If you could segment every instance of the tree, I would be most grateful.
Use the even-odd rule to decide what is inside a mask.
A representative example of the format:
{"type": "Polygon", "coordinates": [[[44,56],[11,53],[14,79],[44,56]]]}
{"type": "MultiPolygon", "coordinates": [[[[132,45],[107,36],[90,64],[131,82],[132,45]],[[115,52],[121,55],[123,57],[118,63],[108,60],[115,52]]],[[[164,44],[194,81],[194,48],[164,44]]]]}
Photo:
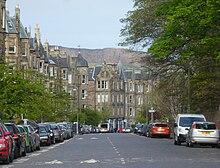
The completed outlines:
{"type": "Polygon", "coordinates": [[[0,106],[2,114],[3,119],[12,119],[15,117],[19,117],[23,116],[28,118],[35,119],[39,118],[42,113],[45,112],[48,114],[51,114],[51,111],[48,110],[48,99],[47,97],[49,96],[47,92],[43,83],[43,79],[32,72],[17,70],[12,68],[7,65],[0,65],[4,68],[1,68],[1,73],[0,86],[1,84],[0,93],[0,106]]]}
{"type": "Polygon", "coordinates": [[[127,18],[121,21],[126,24],[122,31],[121,35],[126,37],[123,45],[135,45],[140,44],[144,47],[149,44],[149,37],[152,44],[148,51],[149,56],[156,61],[157,65],[160,65],[159,73],[163,82],[159,82],[161,86],[165,86],[165,90],[169,89],[169,81],[175,81],[174,84],[180,84],[174,89],[172,89],[168,92],[162,92],[158,95],[165,98],[165,94],[169,93],[166,97],[174,102],[178,102],[179,109],[184,110],[178,112],[186,112],[186,108],[181,108],[187,106],[187,112],[204,112],[204,109],[212,112],[216,111],[220,101],[220,78],[219,76],[220,64],[219,60],[220,54],[220,2],[211,0],[199,0],[195,1],[187,0],[186,1],[182,0],[135,0],[135,7],[134,11],[129,11],[127,18]],[[180,85],[183,88],[180,90],[180,85]]]}

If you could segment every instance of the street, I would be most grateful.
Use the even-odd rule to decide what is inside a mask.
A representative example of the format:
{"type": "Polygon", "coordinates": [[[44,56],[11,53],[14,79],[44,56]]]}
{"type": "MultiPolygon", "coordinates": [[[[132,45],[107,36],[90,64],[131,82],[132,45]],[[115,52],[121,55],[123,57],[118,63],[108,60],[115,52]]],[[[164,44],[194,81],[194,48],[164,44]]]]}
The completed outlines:
{"type": "Polygon", "coordinates": [[[62,143],[56,144],[49,147],[42,147],[41,150],[34,153],[28,153],[26,157],[16,159],[12,164],[6,165],[0,165],[3,168],[9,168],[13,167],[18,168],[48,168],[52,167],[75,168],[141,168],[143,167],[148,168],[183,168],[187,167],[200,168],[206,167],[215,168],[219,167],[220,163],[220,148],[202,147],[186,148],[184,145],[180,146],[175,146],[173,143],[173,139],[149,138],[132,134],[111,134],[105,133],[107,134],[88,134],[76,136],[74,138],[67,140],[62,143]]]}

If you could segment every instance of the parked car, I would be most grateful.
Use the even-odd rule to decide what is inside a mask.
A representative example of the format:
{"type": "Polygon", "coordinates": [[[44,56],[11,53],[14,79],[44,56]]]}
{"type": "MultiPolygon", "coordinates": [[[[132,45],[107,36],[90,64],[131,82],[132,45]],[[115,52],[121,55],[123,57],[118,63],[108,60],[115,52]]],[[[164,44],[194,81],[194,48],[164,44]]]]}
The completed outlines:
{"type": "Polygon", "coordinates": [[[51,145],[50,134],[50,133],[47,129],[45,125],[39,125],[39,129],[40,141],[41,145],[45,145],[50,146],[51,145]]]}
{"type": "Polygon", "coordinates": [[[74,137],[73,136],[73,130],[71,124],[66,122],[62,122],[60,123],[56,123],[59,125],[63,125],[65,128],[67,132],[67,139],[74,137]]]}
{"type": "Polygon", "coordinates": [[[66,140],[68,137],[68,133],[67,129],[64,125],[60,124],[61,125],[58,124],[59,127],[61,131],[63,139],[66,140]]]}
{"type": "Polygon", "coordinates": [[[126,133],[131,133],[132,131],[132,130],[131,126],[127,126],[121,130],[123,131],[121,132],[126,133]]]}
{"type": "Polygon", "coordinates": [[[40,150],[40,137],[38,132],[40,131],[34,129],[31,125],[24,125],[24,127],[29,134],[32,139],[32,143],[31,147],[32,147],[31,151],[40,150]]]}
{"type": "Polygon", "coordinates": [[[13,137],[12,138],[11,134],[5,126],[4,124],[0,123],[0,161],[2,161],[7,164],[10,162],[12,162],[14,158],[14,153],[15,143],[13,137]]]}
{"type": "Polygon", "coordinates": [[[193,123],[195,121],[199,121],[203,122],[207,120],[206,119],[204,115],[200,114],[178,114],[176,117],[174,125],[174,145],[182,145],[180,144],[186,141],[186,136],[190,127],[193,123]]]}
{"type": "Polygon", "coordinates": [[[10,132],[15,141],[15,148],[14,157],[17,158],[21,156],[26,156],[26,143],[25,139],[22,134],[19,130],[16,124],[14,123],[4,123],[7,128],[10,132]]]}
{"type": "Polygon", "coordinates": [[[53,123],[49,124],[51,125],[51,130],[52,128],[55,137],[55,141],[59,142],[63,142],[64,139],[63,138],[62,132],[59,126],[57,125],[59,124],[53,123]]]}
{"type": "Polygon", "coordinates": [[[141,128],[141,130],[140,135],[144,136],[148,136],[149,131],[148,127],[149,129],[149,125],[148,124],[144,124],[141,128]]]}
{"type": "Polygon", "coordinates": [[[136,124],[134,129],[134,133],[139,134],[139,136],[142,132],[142,130],[143,124],[136,124]]]}
{"type": "Polygon", "coordinates": [[[18,128],[23,136],[25,140],[26,144],[26,150],[27,152],[31,152],[32,150],[31,151],[32,146],[31,142],[32,144],[31,140],[32,141],[31,137],[24,127],[25,126],[20,125],[16,125],[18,126],[18,128]]]}
{"type": "Polygon", "coordinates": [[[194,122],[191,126],[187,134],[186,141],[186,146],[192,147],[196,144],[205,145],[211,145],[212,147],[216,147],[219,143],[220,142],[219,135],[219,131],[217,128],[215,123],[213,122],[194,122]]]}
{"type": "Polygon", "coordinates": [[[42,123],[39,125],[45,125],[48,132],[50,132],[50,140],[52,144],[55,144],[56,143],[54,133],[50,124],[48,123],[42,123]]]}
{"type": "Polygon", "coordinates": [[[33,130],[38,130],[39,128],[37,127],[39,127],[37,123],[33,120],[29,119],[21,119],[18,124],[19,125],[29,125],[33,127],[35,129],[33,130]]]}
{"type": "Polygon", "coordinates": [[[154,124],[149,125],[149,137],[155,137],[155,136],[159,137],[163,137],[170,138],[170,133],[171,133],[169,124],[168,123],[164,123],[156,122],[157,123],[152,123],[154,124]]]}

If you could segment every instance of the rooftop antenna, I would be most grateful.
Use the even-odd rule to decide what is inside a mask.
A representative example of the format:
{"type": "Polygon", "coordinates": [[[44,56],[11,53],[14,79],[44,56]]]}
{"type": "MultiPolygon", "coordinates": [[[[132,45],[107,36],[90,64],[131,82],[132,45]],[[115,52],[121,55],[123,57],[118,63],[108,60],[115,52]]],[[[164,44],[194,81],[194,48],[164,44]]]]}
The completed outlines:
{"type": "Polygon", "coordinates": [[[81,50],[80,45],[76,46],[78,47],[78,54],[80,54],[81,50]]]}

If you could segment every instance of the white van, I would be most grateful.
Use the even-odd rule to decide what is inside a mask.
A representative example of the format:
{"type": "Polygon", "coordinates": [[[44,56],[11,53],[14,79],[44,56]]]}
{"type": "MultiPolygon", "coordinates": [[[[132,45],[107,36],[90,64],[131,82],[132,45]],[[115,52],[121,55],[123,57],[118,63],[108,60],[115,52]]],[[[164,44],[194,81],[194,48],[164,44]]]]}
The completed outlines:
{"type": "Polygon", "coordinates": [[[186,134],[187,134],[190,127],[193,123],[195,121],[199,121],[203,122],[207,120],[206,119],[204,115],[200,114],[178,114],[175,120],[174,127],[174,144],[177,145],[181,145],[181,143],[186,142],[186,134]]]}

